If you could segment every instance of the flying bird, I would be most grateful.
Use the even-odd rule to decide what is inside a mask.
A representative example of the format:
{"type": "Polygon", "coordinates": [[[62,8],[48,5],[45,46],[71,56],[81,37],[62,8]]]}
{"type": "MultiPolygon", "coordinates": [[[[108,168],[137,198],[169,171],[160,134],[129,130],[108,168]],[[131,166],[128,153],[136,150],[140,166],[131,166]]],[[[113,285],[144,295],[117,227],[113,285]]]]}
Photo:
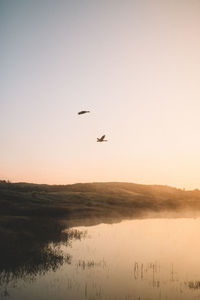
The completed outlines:
{"type": "Polygon", "coordinates": [[[86,111],[85,110],[78,112],[78,115],[87,114],[85,113],[90,113],[90,111],[86,111]]]}
{"type": "Polygon", "coordinates": [[[107,142],[107,140],[105,140],[105,136],[104,134],[101,138],[97,138],[97,142],[107,142]]]}

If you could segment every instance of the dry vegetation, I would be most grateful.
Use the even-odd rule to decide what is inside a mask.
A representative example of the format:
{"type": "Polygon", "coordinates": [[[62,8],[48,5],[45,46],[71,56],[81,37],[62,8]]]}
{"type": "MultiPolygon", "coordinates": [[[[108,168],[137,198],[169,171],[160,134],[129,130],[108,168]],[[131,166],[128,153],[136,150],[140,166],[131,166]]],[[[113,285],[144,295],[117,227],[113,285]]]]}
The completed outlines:
{"type": "Polygon", "coordinates": [[[12,274],[19,276],[26,274],[36,274],[52,268],[56,268],[64,259],[61,253],[56,252],[49,248],[49,243],[67,242],[72,238],[81,238],[80,234],[72,234],[68,232],[63,233],[63,229],[71,224],[76,225],[82,224],[86,222],[92,224],[102,222],[110,222],[120,220],[124,218],[137,218],[157,216],[161,217],[170,215],[178,217],[187,216],[195,216],[199,215],[200,209],[200,191],[185,191],[178,189],[165,186],[147,185],[142,185],[127,183],[96,183],[65,185],[42,185],[22,183],[11,183],[4,181],[0,181],[0,282],[12,274]]]}
{"type": "Polygon", "coordinates": [[[200,211],[200,191],[186,191],[166,186],[148,185],[143,185],[127,183],[96,183],[65,185],[42,185],[22,183],[10,183],[3,181],[0,184],[0,216],[18,216],[33,217],[74,218],[97,217],[131,217],[137,216],[146,212],[161,212],[168,211],[172,212],[192,211],[200,211]]]}

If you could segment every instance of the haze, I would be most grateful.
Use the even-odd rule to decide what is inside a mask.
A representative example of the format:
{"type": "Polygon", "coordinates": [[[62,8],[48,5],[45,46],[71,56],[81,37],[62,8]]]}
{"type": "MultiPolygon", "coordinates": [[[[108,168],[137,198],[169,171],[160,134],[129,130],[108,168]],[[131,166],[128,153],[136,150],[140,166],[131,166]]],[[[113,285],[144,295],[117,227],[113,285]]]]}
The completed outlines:
{"type": "Polygon", "coordinates": [[[104,181],[124,181],[153,184],[165,184],[191,189],[200,187],[200,144],[199,133],[200,91],[199,87],[200,69],[200,2],[196,0],[174,0],[162,1],[158,0],[116,1],[108,0],[94,1],[79,0],[73,1],[61,0],[57,1],[1,0],[0,5],[0,128],[0,178],[15,181],[26,181],[38,183],[64,183],[104,181]],[[106,133],[107,143],[96,143],[96,138],[106,133]],[[77,116],[79,110],[91,110],[90,114],[77,116]]]}

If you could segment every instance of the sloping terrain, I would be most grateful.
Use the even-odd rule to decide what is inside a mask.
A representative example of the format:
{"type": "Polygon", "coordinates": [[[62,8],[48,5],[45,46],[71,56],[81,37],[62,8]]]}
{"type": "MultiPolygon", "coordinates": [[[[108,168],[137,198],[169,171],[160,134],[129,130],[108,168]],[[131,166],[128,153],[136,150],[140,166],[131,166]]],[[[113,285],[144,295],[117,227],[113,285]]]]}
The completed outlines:
{"type": "Polygon", "coordinates": [[[2,181],[0,184],[0,216],[19,216],[42,217],[66,217],[71,218],[94,217],[115,217],[119,216],[124,217],[133,217],[146,212],[182,211],[193,210],[195,211],[200,210],[200,191],[185,191],[167,186],[149,185],[143,185],[128,183],[91,183],[67,185],[42,185],[23,183],[9,183],[2,181]]]}
{"type": "MultiPolygon", "coordinates": [[[[0,180],[0,287],[2,282],[9,281],[9,276],[23,277],[27,274],[34,276],[40,272],[45,272],[51,269],[56,269],[65,259],[62,253],[52,249],[49,245],[63,243],[68,243],[73,238],[81,238],[82,233],[78,232],[72,232],[70,228],[71,226],[95,224],[102,222],[116,222],[126,218],[161,217],[171,216],[175,217],[192,216],[196,216],[200,215],[200,191],[185,191],[178,189],[165,186],[149,185],[143,185],[127,183],[96,183],[65,185],[42,185],[23,183],[11,183],[0,180]]],[[[70,264],[70,257],[67,258],[70,264]]]]}

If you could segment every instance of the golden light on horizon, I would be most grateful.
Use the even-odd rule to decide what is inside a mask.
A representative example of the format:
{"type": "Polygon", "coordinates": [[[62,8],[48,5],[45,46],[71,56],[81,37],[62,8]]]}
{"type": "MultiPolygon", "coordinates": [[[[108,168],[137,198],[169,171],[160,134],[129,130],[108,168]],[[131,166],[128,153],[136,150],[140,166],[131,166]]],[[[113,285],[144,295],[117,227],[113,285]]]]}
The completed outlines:
{"type": "Polygon", "coordinates": [[[0,169],[0,178],[15,181],[64,184],[77,182],[116,181],[171,185],[190,189],[199,188],[200,149],[199,132],[200,91],[199,87],[200,67],[200,22],[199,15],[200,3],[196,1],[126,1],[126,4],[111,1],[89,2],[85,5],[64,1],[58,7],[56,3],[24,4],[18,5],[13,3],[2,5],[1,24],[5,30],[0,34],[3,49],[1,74],[2,82],[2,95],[0,103],[1,126],[0,131],[1,142],[0,169]],[[95,138],[104,134],[109,142],[99,146],[95,138]],[[86,116],[78,116],[77,112],[84,109],[92,111],[86,116]]]}

